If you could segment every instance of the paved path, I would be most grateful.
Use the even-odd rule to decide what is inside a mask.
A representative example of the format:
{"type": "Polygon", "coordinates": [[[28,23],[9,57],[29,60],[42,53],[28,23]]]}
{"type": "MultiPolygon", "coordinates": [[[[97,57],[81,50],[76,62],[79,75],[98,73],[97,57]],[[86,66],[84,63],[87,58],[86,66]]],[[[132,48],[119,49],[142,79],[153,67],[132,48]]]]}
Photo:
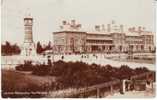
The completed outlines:
{"type": "MultiPolygon", "coordinates": [[[[109,64],[115,67],[120,67],[122,65],[127,65],[131,67],[132,68],[142,67],[146,67],[151,70],[155,70],[155,64],[149,64],[144,62],[142,63],[128,62],[121,60],[123,61],[116,61],[109,59],[106,58],[109,56],[102,55],[100,54],[96,56],[98,57],[96,57],[91,54],[90,54],[88,58],[86,57],[87,58],[82,58],[81,55],[64,55],[64,59],[63,60],[67,62],[70,61],[74,61],[72,62],[78,61],[87,62],[85,63],[91,64],[93,63],[103,65],[109,64]]],[[[47,63],[47,57],[39,56],[30,57],[14,56],[9,57],[11,56],[2,56],[2,61],[1,59],[2,67],[2,68],[6,68],[6,66],[12,68],[14,68],[16,64],[23,63],[24,59],[30,59],[34,61],[36,63],[45,63],[43,62],[47,63]]],[[[55,61],[62,60],[62,55],[54,55],[56,56],[51,56],[51,59],[55,61]]]]}

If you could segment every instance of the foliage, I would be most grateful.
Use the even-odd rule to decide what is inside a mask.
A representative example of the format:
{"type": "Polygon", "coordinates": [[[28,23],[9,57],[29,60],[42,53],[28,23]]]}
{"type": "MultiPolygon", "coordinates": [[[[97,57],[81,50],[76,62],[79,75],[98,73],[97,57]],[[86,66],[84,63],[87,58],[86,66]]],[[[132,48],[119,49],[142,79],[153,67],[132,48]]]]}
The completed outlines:
{"type": "Polygon", "coordinates": [[[51,50],[52,49],[51,42],[49,42],[44,48],[42,45],[38,40],[37,45],[37,49],[36,50],[38,54],[40,54],[47,50],[51,50]]]}
{"type": "Polygon", "coordinates": [[[42,46],[40,42],[37,42],[37,49],[36,50],[38,54],[42,53],[43,51],[43,50],[42,46]]]}
{"type": "Polygon", "coordinates": [[[37,65],[35,66],[34,67],[32,73],[32,74],[42,76],[49,75],[49,74],[51,70],[49,69],[52,68],[48,65],[37,65]]]}
{"type": "Polygon", "coordinates": [[[6,43],[3,45],[1,45],[1,51],[2,55],[7,55],[20,54],[21,51],[19,46],[16,44],[11,45],[7,40],[6,43]]]}
{"type": "Polygon", "coordinates": [[[129,78],[133,75],[135,75],[141,73],[148,72],[149,70],[144,67],[142,69],[141,67],[139,68],[133,69],[126,65],[122,65],[118,68],[119,67],[114,67],[110,65],[100,66],[102,65],[92,64],[90,65],[86,63],[82,62],[64,62],[60,60],[60,61],[55,62],[54,61],[53,66],[47,65],[35,65],[32,70],[33,74],[42,76],[46,75],[50,75],[54,77],[56,77],[56,81],[58,89],[62,89],[70,87],[74,87],[77,88],[82,87],[89,86],[106,82],[118,79],[125,79],[129,78]]]}
{"type": "Polygon", "coordinates": [[[32,61],[24,61],[24,64],[21,64],[15,67],[16,70],[21,71],[32,71],[34,67],[32,64],[32,61]]]}

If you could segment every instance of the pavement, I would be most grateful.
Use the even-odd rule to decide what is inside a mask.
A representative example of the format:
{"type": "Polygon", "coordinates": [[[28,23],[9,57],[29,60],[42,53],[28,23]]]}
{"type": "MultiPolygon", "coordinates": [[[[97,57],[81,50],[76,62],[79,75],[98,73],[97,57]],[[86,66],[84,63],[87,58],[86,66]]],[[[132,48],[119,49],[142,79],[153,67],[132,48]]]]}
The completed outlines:
{"type": "MultiPolygon", "coordinates": [[[[123,60],[117,61],[110,59],[107,58],[110,57],[118,56],[118,54],[116,55],[117,54],[111,55],[106,55],[98,54],[95,56],[92,55],[94,54],[89,54],[87,58],[87,55],[83,55],[84,56],[82,59],[82,55],[65,55],[64,54],[64,59],[62,59],[62,57],[63,55],[57,55],[51,56],[51,61],[55,61],[62,60],[67,62],[71,61],[75,62],[77,61],[81,61],[89,64],[96,63],[94,64],[104,65],[109,64],[115,67],[120,67],[122,65],[127,65],[134,69],[134,68],[141,67],[145,67],[149,69],[150,70],[155,70],[155,64],[152,64],[144,62],[140,63],[136,62],[130,62],[123,60]]],[[[41,56],[43,55],[29,57],[25,57],[16,55],[14,56],[2,56],[1,59],[2,59],[1,62],[2,68],[6,68],[6,66],[12,68],[14,68],[16,64],[20,64],[24,63],[24,60],[31,60],[35,63],[39,63],[40,64],[45,63],[46,65],[47,61],[47,56],[41,56]]]]}

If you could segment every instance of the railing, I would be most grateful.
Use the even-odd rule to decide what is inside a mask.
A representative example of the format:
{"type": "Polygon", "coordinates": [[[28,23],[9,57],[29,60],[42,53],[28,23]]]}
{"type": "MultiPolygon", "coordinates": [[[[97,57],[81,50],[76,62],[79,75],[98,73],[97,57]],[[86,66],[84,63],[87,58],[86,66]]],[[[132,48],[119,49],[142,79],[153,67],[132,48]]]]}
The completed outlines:
{"type": "MultiPolygon", "coordinates": [[[[80,97],[78,98],[83,97],[83,98],[90,97],[99,97],[97,98],[108,96],[108,95],[123,91],[124,87],[125,89],[125,84],[127,83],[123,83],[123,80],[116,80],[112,81],[105,83],[100,84],[91,86],[90,87],[82,88],[78,89],[77,91],[73,91],[69,93],[66,93],[66,92],[59,96],[59,95],[56,97],[68,97],[68,98],[70,97],[75,98],[80,97]]],[[[126,79],[127,81],[131,81],[134,80],[134,81],[139,79],[142,78],[142,80],[148,81],[147,80],[148,76],[151,75],[154,77],[155,77],[153,72],[147,72],[145,73],[140,74],[138,75],[132,76],[131,75],[130,80],[126,79]]]]}
{"type": "Polygon", "coordinates": [[[141,79],[149,80],[152,79],[150,80],[155,81],[155,72],[154,72],[150,71],[152,72],[141,73],[143,74],[135,75],[130,77],[130,80],[134,80],[141,79]]]}

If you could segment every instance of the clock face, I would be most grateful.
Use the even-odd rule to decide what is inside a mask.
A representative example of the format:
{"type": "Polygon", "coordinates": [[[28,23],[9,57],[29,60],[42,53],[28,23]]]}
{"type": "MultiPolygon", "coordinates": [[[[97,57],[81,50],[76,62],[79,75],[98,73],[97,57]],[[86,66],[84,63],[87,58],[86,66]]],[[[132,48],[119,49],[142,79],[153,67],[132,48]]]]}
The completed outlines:
{"type": "Polygon", "coordinates": [[[26,24],[28,24],[28,21],[26,20],[23,22],[26,24]]]}
{"type": "Polygon", "coordinates": [[[26,20],[24,21],[25,25],[31,25],[32,23],[32,21],[30,20],[26,20]]]}
{"type": "Polygon", "coordinates": [[[31,22],[33,21],[29,20],[29,24],[33,23],[31,22]]]}

